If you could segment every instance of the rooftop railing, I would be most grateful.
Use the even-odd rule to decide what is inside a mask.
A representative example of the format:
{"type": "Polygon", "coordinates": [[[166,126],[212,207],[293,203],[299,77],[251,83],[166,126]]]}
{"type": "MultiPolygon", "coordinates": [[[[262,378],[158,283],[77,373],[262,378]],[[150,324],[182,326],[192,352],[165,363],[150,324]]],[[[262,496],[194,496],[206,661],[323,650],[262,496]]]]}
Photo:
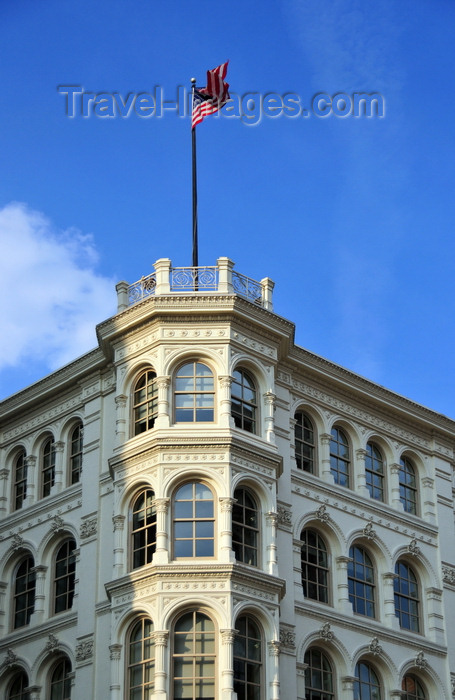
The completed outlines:
{"type": "Polygon", "coordinates": [[[151,296],[159,296],[173,294],[235,294],[248,300],[268,310],[273,311],[272,296],[274,282],[267,277],[258,282],[233,270],[235,264],[227,257],[218,258],[216,266],[194,267],[172,267],[169,259],[163,258],[158,260],[154,265],[154,272],[130,285],[124,281],[117,283],[118,305],[119,312],[151,296]]]}

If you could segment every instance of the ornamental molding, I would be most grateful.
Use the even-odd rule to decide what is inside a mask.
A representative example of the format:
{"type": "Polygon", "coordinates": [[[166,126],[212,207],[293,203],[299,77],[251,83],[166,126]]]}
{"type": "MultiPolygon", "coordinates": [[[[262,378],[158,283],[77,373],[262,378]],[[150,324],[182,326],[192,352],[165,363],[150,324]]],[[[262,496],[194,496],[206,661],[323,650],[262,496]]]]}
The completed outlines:
{"type": "Polygon", "coordinates": [[[6,654],[2,662],[0,667],[1,669],[10,667],[17,663],[18,659],[17,655],[10,649],[6,649],[6,654]]]}
{"type": "Polygon", "coordinates": [[[414,556],[418,556],[420,553],[420,548],[417,543],[417,540],[418,539],[414,538],[409,542],[408,547],[408,553],[414,556]]]}
{"type": "Polygon", "coordinates": [[[327,506],[326,504],[322,504],[318,509],[315,514],[317,519],[321,521],[322,522],[326,523],[330,522],[331,519],[329,514],[327,511],[327,506]]]}
{"type": "Polygon", "coordinates": [[[285,649],[293,651],[297,648],[295,643],[296,639],[295,626],[284,623],[281,623],[279,628],[280,636],[280,644],[283,650],[285,649]]]}
{"type": "Polygon", "coordinates": [[[270,358],[277,359],[277,353],[276,349],[263,343],[257,341],[253,339],[242,333],[235,331],[231,330],[230,339],[239,343],[244,347],[247,347],[248,349],[253,350],[262,355],[266,356],[270,358]]]}
{"type": "Polygon", "coordinates": [[[49,653],[52,652],[56,651],[60,646],[60,642],[56,636],[54,634],[50,633],[48,636],[48,640],[44,648],[45,651],[49,653]]]}
{"type": "Polygon", "coordinates": [[[19,534],[15,533],[12,538],[11,543],[11,548],[16,552],[20,550],[25,548],[25,544],[24,540],[19,534]]]}
{"type": "Polygon", "coordinates": [[[94,649],[94,640],[91,638],[78,642],[76,646],[76,662],[80,664],[82,662],[89,662],[93,659],[94,649]]]}
{"type": "Polygon", "coordinates": [[[280,642],[277,640],[272,640],[267,643],[269,654],[269,656],[276,657],[278,657],[280,653],[280,642]]]}
{"type": "Polygon", "coordinates": [[[371,641],[369,645],[369,652],[374,655],[380,655],[383,653],[383,649],[379,642],[378,638],[374,637],[371,641]]]}
{"type": "Polygon", "coordinates": [[[286,529],[291,529],[292,525],[292,511],[291,507],[286,504],[281,503],[277,502],[277,523],[279,527],[286,529]]]}
{"type": "Polygon", "coordinates": [[[64,528],[64,521],[61,517],[60,515],[56,514],[53,518],[51,524],[51,531],[57,533],[63,530],[64,528]]]}
{"type": "Polygon", "coordinates": [[[139,340],[132,342],[124,347],[115,351],[115,357],[116,361],[123,359],[132,354],[142,350],[149,348],[152,344],[160,339],[158,333],[155,331],[147,335],[139,340]]]}
{"type": "Polygon", "coordinates": [[[363,535],[368,539],[372,540],[376,539],[377,535],[376,531],[375,530],[371,521],[363,528],[363,535]]]}
{"type": "Polygon", "coordinates": [[[81,524],[80,529],[80,535],[81,539],[86,539],[93,536],[97,535],[97,517],[93,517],[88,519],[81,524]]]}
{"type": "Polygon", "coordinates": [[[455,586],[455,567],[447,564],[442,564],[442,573],[443,583],[451,586],[455,586]]]}
{"type": "Polygon", "coordinates": [[[415,666],[420,670],[426,670],[428,667],[428,663],[424,656],[424,653],[421,649],[421,652],[420,650],[415,658],[415,666]]]}
{"type": "Polygon", "coordinates": [[[454,697],[455,699],[455,673],[451,672],[450,677],[451,687],[452,697],[454,697]]]}
{"type": "Polygon", "coordinates": [[[120,644],[114,644],[109,646],[110,658],[110,660],[117,661],[121,660],[122,645],[120,644]]]}
{"type": "Polygon", "coordinates": [[[321,626],[321,627],[319,631],[319,638],[323,640],[325,642],[329,642],[333,641],[334,637],[334,634],[331,629],[331,625],[328,621],[321,626]]]}
{"type": "Polygon", "coordinates": [[[82,398],[81,396],[77,396],[62,403],[53,405],[52,408],[39,414],[32,419],[23,422],[10,430],[6,430],[4,434],[4,440],[7,441],[13,439],[42,427],[45,424],[51,424],[64,413],[69,412],[80,406],[82,398]]]}
{"type": "MultiPolygon", "coordinates": [[[[364,409],[360,409],[344,400],[330,395],[323,391],[291,377],[282,372],[278,372],[278,378],[292,386],[294,390],[298,391],[307,397],[313,398],[331,407],[331,408],[344,413],[364,423],[375,426],[378,429],[398,437],[407,443],[420,446],[421,448],[430,449],[429,441],[414,433],[403,428],[399,428],[395,425],[384,419],[376,417],[364,409]]],[[[381,395],[385,394],[389,398],[394,395],[393,392],[388,392],[373,384],[368,384],[378,390],[381,395]]],[[[354,375],[349,375],[358,380],[359,378],[354,375]]],[[[353,401],[359,401],[353,395],[353,401]]],[[[409,403],[409,404],[417,407],[417,404],[409,403]]],[[[434,412],[428,411],[430,416],[434,412]]]]}

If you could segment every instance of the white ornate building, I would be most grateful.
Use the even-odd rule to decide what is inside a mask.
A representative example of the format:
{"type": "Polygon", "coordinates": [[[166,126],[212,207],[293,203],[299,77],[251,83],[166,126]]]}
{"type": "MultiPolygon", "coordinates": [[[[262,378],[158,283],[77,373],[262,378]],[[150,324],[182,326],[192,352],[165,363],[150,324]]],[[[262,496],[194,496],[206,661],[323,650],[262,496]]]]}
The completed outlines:
{"type": "Polygon", "coordinates": [[[455,423],[293,344],[294,325],[273,312],[271,280],[256,282],[235,272],[231,261],[221,257],[214,268],[172,268],[169,259],[158,260],[153,274],[130,286],[118,284],[118,314],[97,326],[99,348],[0,403],[0,697],[10,700],[279,700],[449,700],[454,697],[455,647],[455,556],[453,478],[455,423]]]}

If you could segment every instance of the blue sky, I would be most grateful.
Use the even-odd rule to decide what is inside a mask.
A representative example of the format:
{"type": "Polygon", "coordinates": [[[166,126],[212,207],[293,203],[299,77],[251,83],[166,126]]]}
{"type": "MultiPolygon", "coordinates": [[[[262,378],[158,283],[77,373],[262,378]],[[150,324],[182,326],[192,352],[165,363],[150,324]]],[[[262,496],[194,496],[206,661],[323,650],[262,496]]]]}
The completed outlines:
{"type": "Polygon", "coordinates": [[[308,109],[315,94],[381,93],[385,102],[385,117],[301,117],[264,117],[253,127],[240,118],[208,117],[198,128],[199,264],[213,265],[220,255],[234,259],[238,271],[256,279],[268,276],[275,280],[275,311],[296,323],[296,341],[304,347],[439,412],[455,417],[454,295],[453,290],[455,54],[453,40],[455,5],[452,0],[306,0],[206,2],[119,0],[22,0],[0,3],[2,38],[0,49],[1,99],[0,128],[2,175],[0,182],[0,290],[1,294],[0,399],[7,396],[96,346],[94,326],[116,311],[115,283],[122,278],[131,283],[151,272],[154,260],[169,256],[175,266],[191,265],[191,121],[172,112],[143,118],[134,112],[128,117],[68,117],[59,85],[80,85],[88,93],[151,93],[160,85],[167,100],[175,99],[178,84],[189,87],[192,75],[203,86],[207,70],[229,59],[228,80],[235,94],[295,93],[308,109]]]}

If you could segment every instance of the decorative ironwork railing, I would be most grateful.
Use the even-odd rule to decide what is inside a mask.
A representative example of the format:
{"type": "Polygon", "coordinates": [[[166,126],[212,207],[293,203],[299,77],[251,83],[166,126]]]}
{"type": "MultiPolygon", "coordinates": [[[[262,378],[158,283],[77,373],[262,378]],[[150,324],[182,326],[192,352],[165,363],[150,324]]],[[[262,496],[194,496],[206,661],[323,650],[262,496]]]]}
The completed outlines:
{"type": "Polygon", "coordinates": [[[262,305],[262,287],[259,282],[234,271],[232,273],[232,284],[235,292],[240,295],[257,304],[262,305]]]}
{"type": "Polygon", "coordinates": [[[140,301],[149,296],[154,295],[156,286],[156,274],[155,272],[143,278],[128,287],[128,304],[132,305],[140,301]]]}
{"type": "Polygon", "coordinates": [[[218,287],[218,268],[214,266],[208,267],[183,267],[171,268],[170,287],[171,291],[197,291],[201,290],[212,291],[217,291],[218,287]]]}

